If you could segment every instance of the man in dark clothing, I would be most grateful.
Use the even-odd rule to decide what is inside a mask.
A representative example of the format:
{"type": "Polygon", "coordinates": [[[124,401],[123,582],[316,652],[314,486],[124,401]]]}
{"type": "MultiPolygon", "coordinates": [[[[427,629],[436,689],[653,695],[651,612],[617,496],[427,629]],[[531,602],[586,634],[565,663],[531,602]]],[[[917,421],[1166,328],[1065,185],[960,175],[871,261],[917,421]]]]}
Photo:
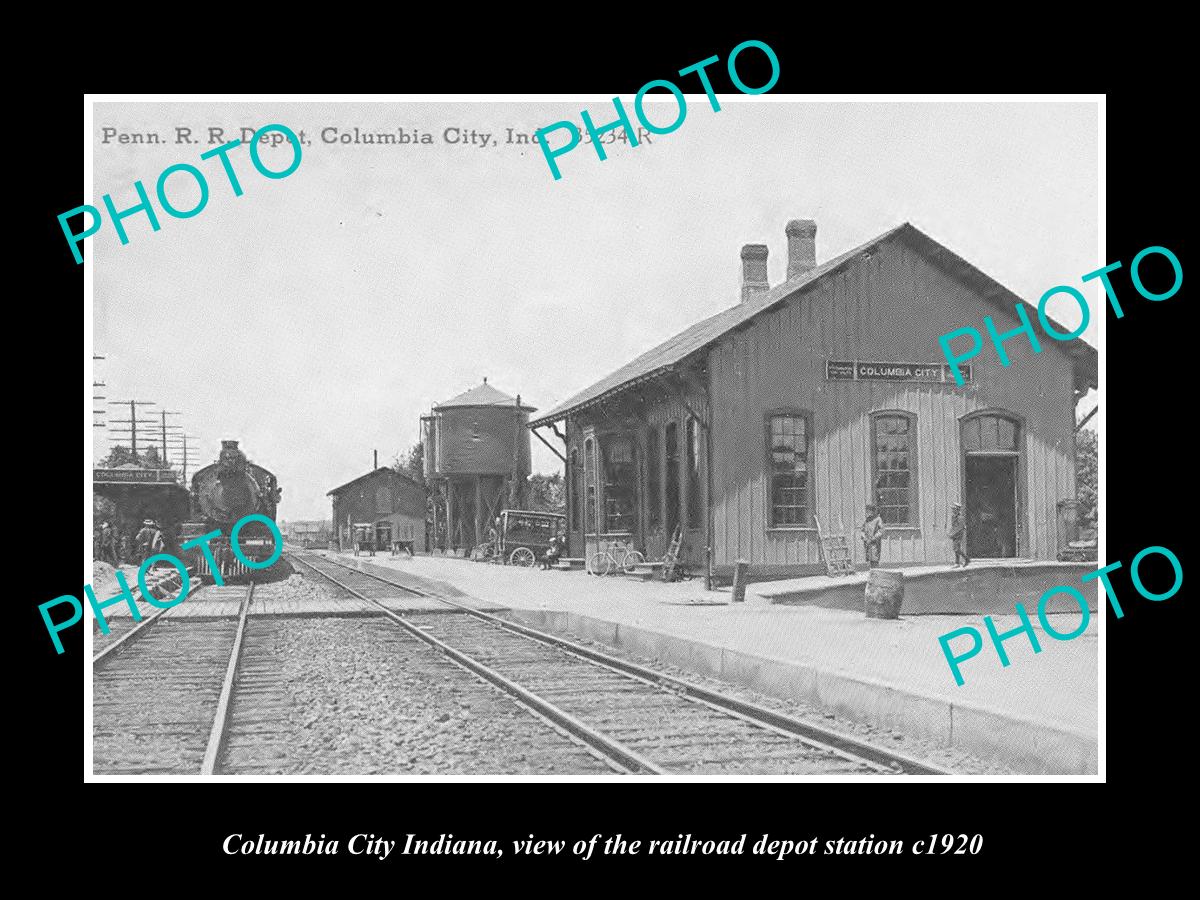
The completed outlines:
{"type": "Polygon", "coordinates": [[[883,531],[883,524],[875,504],[867,504],[866,509],[866,519],[862,527],[862,534],[868,567],[873,568],[879,565],[880,560],[883,531]]]}
{"type": "Polygon", "coordinates": [[[144,520],[142,528],[138,531],[135,537],[135,543],[138,549],[139,554],[138,563],[144,562],[152,553],[151,548],[155,533],[152,520],[144,520]]]}
{"type": "Polygon", "coordinates": [[[99,559],[103,560],[110,561],[114,567],[118,565],[117,549],[116,544],[116,535],[111,525],[108,521],[104,521],[101,526],[100,536],[99,559]]]}
{"type": "Polygon", "coordinates": [[[959,567],[959,561],[961,558],[964,569],[970,562],[965,549],[965,519],[961,504],[953,503],[951,509],[951,519],[949,535],[953,543],[955,559],[954,567],[959,567]]]}

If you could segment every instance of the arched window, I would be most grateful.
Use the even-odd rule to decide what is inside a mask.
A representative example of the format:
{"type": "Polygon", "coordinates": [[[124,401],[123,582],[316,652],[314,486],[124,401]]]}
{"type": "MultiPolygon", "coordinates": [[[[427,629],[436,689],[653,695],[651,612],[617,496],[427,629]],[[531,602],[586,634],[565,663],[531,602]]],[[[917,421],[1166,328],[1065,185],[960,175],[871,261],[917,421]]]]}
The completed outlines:
{"type": "Polygon", "coordinates": [[[913,526],[917,525],[916,456],[916,417],[908,412],[889,411],[872,414],[873,501],[885,526],[913,526]]]}
{"type": "Polygon", "coordinates": [[[810,434],[809,418],[806,413],[795,412],[767,416],[768,466],[770,498],[769,527],[809,527],[811,522],[810,434]]]}
{"type": "Polygon", "coordinates": [[[661,525],[662,489],[660,442],[658,429],[652,425],[646,436],[646,496],[647,527],[653,529],[661,525]]]}
{"type": "Polygon", "coordinates": [[[580,465],[578,448],[572,447],[570,453],[570,506],[572,518],[572,530],[582,533],[583,527],[582,493],[581,488],[583,477],[583,472],[580,465]]]}
{"type": "Polygon", "coordinates": [[[686,452],[687,472],[687,524],[689,529],[699,529],[703,523],[702,507],[703,503],[700,473],[701,445],[701,430],[699,421],[695,417],[689,416],[686,421],[686,434],[687,448],[686,452]]]}
{"type": "Polygon", "coordinates": [[[597,500],[596,475],[594,449],[594,441],[589,437],[585,442],[584,459],[586,503],[586,520],[585,524],[587,533],[595,533],[597,526],[596,510],[597,500]]]}

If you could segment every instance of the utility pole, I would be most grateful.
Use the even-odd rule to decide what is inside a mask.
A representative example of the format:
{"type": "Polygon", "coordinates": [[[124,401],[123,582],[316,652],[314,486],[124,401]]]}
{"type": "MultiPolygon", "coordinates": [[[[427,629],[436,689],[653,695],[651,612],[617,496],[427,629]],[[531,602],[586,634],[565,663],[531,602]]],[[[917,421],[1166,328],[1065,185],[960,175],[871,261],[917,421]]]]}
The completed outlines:
{"type": "Polygon", "coordinates": [[[166,439],[167,433],[167,428],[166,417],[169,415],[181,415],[182,413],[175,411],[168,411],[160,410],[162,428],[161,431],[162,438],[163,458],[164,464],[168,464],[167,461],[167,443],[166,439]]]}
{"type": "MultiPolygon", "coordinates": [[[[123,400],[121,401],[108,401],[108,405],[118,406],[128,404],[130,411],[131,420],[115,420],[113,424],[131,424],[131,450],[134,460],[137,461],[137,426],[138,422],[136,406],[150,406],[155,404],[150,401],[123,400]]],[[[142,420],[140,424],[154,424],[152,420],[142,420]]]]}
{"type": "Polygon", "coordinates": [[[172,436],[171,448],[181,451],[182,478],[185,485],[187,481],[188,464],[194,461],[190,455],[189,457],[188,444],[189,437],[193,440],[197,440],[196,436],[180,433],[172,436]],[[178,438],[178,443],[173,439],[178,438]]]}
{"type": "MultiPolygon", "coordinates": [[[[107,411],[102,407],[101,409],[93,408],[93,416],[101,416],[98,422],[94,417],[93,424],[93,428],[105,428],[106,424],[103,417],[107,411]]],[[[101,388],[106,386],[104,382],[100,381],[93,381],[93,388],[101,388]]],[[[105,396],[96,394],[94,390],[92,401],[105,400],[105,396]]],[[[101,360],[105,360],[104,356],[93,354],[92,361],[101,360]]]]}

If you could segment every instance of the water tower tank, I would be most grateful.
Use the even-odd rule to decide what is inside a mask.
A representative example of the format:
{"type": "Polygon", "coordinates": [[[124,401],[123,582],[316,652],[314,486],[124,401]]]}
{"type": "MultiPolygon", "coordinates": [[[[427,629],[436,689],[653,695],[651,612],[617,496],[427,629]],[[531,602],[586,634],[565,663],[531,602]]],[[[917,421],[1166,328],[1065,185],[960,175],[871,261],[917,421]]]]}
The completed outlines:
{"type": "Polygon", "coordinates": [[[442,477],[453,477],[463,475],[509,475],[514,467],[514,453],[518,477],[522,478],[530,473],[530,435],[527,426],[529,415],[536,408],[518,404],[517,399],[494,388],[485,379],[482,384],[434,407],[432,418],[432,437],[433,453],[426,452],[426,460],[433,459],[435,474],[442,477]]]}

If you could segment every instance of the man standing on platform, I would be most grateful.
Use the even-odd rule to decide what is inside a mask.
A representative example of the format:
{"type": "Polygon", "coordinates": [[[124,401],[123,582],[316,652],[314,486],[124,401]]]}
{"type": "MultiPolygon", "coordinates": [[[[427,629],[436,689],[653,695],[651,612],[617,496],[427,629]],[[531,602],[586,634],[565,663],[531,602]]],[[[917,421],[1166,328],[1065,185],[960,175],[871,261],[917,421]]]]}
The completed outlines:
{"type": "Polygon", "coordinates": [[[964,569],[970,562],[965,550],[965,521],[961,504],[953,503],[951,509],[951,520],[949,534],[953,544],[955,559],[954,568],[959,567],[959,561],[961,558],[964,569]]]}
{"type": "Polygon", "coordinates": [[[880,562],[883,531],[883,524],[875,504],[866,504],[866,520],[861,528],[868,566],[870,568],[876,568],[880,562]]]}

